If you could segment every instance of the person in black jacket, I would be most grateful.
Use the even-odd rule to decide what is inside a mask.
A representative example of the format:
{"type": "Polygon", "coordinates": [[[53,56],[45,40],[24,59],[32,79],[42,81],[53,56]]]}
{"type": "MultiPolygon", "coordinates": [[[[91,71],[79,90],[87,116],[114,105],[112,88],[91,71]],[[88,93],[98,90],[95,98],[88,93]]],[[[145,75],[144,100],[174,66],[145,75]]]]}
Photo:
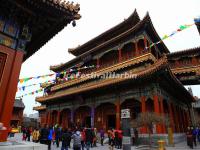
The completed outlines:
{"type": "Polygon", "coordinates": [[[41,144],[45,144],[48,145],[48,138],[49,132],[48,127],[49,126],[45,125],[44,126],[40,131],[40,142],[41,144]]]}
{"type": "Polygon", "coordinates": [[[62,141],[62,145],[61,150],[68,150],[69,144],[69,143],[71,140],[71,134],[67,131],[69,130],[65,129],[62,131],[61,139],[62,141]]]}
{"type": "Polygon", "coordinates": [[[61,130],[58,125],[55,129],[55,136],[57,148],[59,147],[59,144],[61,136],[61,130]]]}

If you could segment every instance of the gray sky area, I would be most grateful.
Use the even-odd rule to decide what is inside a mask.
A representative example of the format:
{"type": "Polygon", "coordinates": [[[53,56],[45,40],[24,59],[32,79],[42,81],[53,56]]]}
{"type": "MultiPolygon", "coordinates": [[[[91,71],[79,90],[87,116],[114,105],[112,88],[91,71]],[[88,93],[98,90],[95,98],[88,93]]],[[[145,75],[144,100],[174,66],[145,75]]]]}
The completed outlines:
{"type": "MultiPolygon", "coordinates": [[[[20,78],[34,76],[42,75],[51,73],[49,69],[49,65],[55,65],[66,62],[75,57],[68,53],[68,48],[72,48],[82,44],[95,37],[105,31],[121,22],[125,19],[129,17],[136,8],[141,20],[148,11],[152,20],[154,26],[161,38],[166,34],[170,34],[175,30],[179,28],[180,25],[189,24],[193,23],[194,18],[200,16],[199,5],[200,7],[200,0],[75,0],[74,3],[78,2],[81,8],[80,13],[83,17],[77,21],[77,26],[73,28],[71,24],[59,33],[23,64],[21,69],[20,78]]],[[[164,41],[169,50],[172,52],[195,47],[200,46],[200,37],[195,25],[183,31],[164,41]]],[[[34,113],[32,107],[39,104],[35,104],[35,96],[25,96],[23,100],[26,106],[25,111],[26,114],[34,113]]],[[[40,87],[38,85],[27,88],[24,92],[17,93],[18,96],[27,92],[36,90],[40,87]]],[[[192,86],[193,92],[195,96],[200,96],[199,86],[192,86]]],[[[33,80],[23,84],[23,85],[27,85],[35,83],[42,82],[41,80],[33,80]]]]}

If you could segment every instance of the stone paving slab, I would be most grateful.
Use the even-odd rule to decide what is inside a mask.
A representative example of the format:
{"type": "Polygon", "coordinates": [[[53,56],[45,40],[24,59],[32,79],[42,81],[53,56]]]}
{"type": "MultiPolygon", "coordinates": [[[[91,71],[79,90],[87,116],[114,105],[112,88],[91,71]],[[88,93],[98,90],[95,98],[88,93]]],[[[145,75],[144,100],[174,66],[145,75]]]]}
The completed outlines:
{"type": "MultiPolygon", "coordinates": [[[[175,147],[166,147],[166,150],[189,150],[191,149],[187,146],[186,141],[183,141],[183,142],[176,144],[175,147]]],[[[93,150],[109,150],[109,146],[107,144],[103,146],[102,147],[99,143],[97,146],[98,147],[94,147],[90,149],[93,150]]],[[[8,139],[11,140],[17,141],[21,143],[22,141],[22,134],[16,134],[15,137],[8,139]]],[[[62,147],[57,148],[56,145],[57,144],[53,145],[52,144],[52,149],[50,150],[60,150],[61,148],[62,147]]],[[[200,150],[200,143],[197,143],[197,147],[194,147],[194,149],[196,149],[200,150]]],[[[30,145],[35,144],[37,143],[30,142],[26,142],[28,141],[24,142],[29,144],[30,145]]],[[[131,149],[132,150],[138,150],[140,149],[136,149],[133,145],[131,149]]],[[[21,149],[20,147],[20,150],[30,150],[28,149],[21,149]]],[[[42,150],[44,149],[33,149],[36,150],[42,150]]],[[[47,150],[47,148],[45,147],[44,150],[47,150]]],[[[5,149],[1,149],[1,148],[0,146],[0,150],[3,150],[5,149]]],[[[116,149],[114,148],[114,150],[118,150],[116,149]]],[[[16,150],[18,149],[14,149],[12,150],[16,150]]],[[[61,147],[61,142],[60,145],[61,147]]],[[[45,146],[46,146],[47,145],[43,145],[45,146]]],[[[71,150],[73,149],[68,149],[71,150]]],[[[6,148],[5,150],[7,150],[6,148]]]]}

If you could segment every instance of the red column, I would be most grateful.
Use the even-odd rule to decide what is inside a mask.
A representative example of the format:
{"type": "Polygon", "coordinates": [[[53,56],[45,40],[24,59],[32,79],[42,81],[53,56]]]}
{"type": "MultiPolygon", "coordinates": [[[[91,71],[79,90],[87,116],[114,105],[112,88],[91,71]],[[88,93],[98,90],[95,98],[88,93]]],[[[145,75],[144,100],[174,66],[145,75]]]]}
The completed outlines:
{"type": "Polygon", "coordinates": [[[47,124],[48,118],[48,112],[46,110],[45,114],[46,112],[45,117],[45,124],[47,124]]]}
{"type": "Polygon", "coordinates": [[[58,111],[57,114],[57,124],[61,123],[60,122],[60,111],[58,111]]]}
{"type": "Polygon", "coordinates": [[[192,59],[192,65],[194,65],[198,64],[198,62],[195,56],[193,56],[192,59]]]}
{"type": "Polygon", "coordinates": [[[171,129],[172,127],[173,132],[175,132],[174,123],[174,117],[172,109],[172,104],[169,102],[168,106],[169,110],[170,123],[171,129]]]}
{"type": "Polygon", "coordinates": [[[119,48],[118,51],[118,61],[121,62],[122,60],[122,55],[121,48],[119,48]]]}
{"type": "MultiPolygon", "coordinates": [[[[163,102],[163,98],[161,96],[160,101],[160,112],[162,116],[165,116],[163,102]]],[[[165,124],[163,124],[161,125],[162,131],[162,133],[166,133],[166,129],[165,124]]]]}
{"type": "Polygon", "coordinates": [[[52,111],[50,111],[49,114],[49,125],[52,125],[52,111]]]}
{"type": "Polygon", "coordinates": [[[116,105],[116,129],[119,130],[120,128],[120,100],[117,100],[116,105]]]}
{"type": "Polygon", "coordinates": [[[145,36],[144,38],[144,43],[146,52],[147,50],[146,51],[147,44],[147,40],[145,36]]]}
{"type": "Polygon", "coordinates": [[[175,118],[176,132],[179,133],[180,131],[178,118],[178,114],[177,111],[176,106],[173,106],[174,114],[177,114],[173,116],[175,117],[175,118]]]}
{"type": "MultiPolygon", "coordinates": [[[[23,60],[24,52],[11,49],[0,45],[0,52],[2,60],[0,65],[0,69],[4,70],[1,72],[0,73],[0,122],[2,122],[7,129],[11,128],[10,127],[10,122],[12,115],[13,106],[14,104],[16,91],[22,62],[23,60]]],[[[1,132],[0,137],[0,142],[6,141],[7,140],[8,130],[7,130],[3,131],[0,131],[1,132]]]]}
{"type": "Polygon", "coordinates": [[[138,56],[139,54],[138,47],[138,43],[137,42],[133,43],[135,44],[135,55],[138,56]]]}
{"type": "MultiPolygon", "coordinates": [[[[141,96],[140,100],[141,98],[141,112],[144,113],[146,112],[146,102],[145,101],[146,97],[145,96],[141,96]]],[[[142,134],[147,133],[147,129],[148,128],[144,127],[142,128],[141,129],[141,133],[144,133],[142,134]]]]}
{"type": "MultiPolygon", "coordinates": [[[[155,94],[153,98],[154,100],[154,112],[159,115],[160,115],[160,111],[159,106],[158,96],[156,95],[155,94]]],[[[161,125],[157,124],[156,126],[156,130],[157,134],[161,134],[162,132],[161,133],[162,129],[161,131],[161,125]]]]}
{"type": "Polygon", "coordinates": [[[101,67],[100,66],[100,58],[97,58],[97,68],[101,67]]]}

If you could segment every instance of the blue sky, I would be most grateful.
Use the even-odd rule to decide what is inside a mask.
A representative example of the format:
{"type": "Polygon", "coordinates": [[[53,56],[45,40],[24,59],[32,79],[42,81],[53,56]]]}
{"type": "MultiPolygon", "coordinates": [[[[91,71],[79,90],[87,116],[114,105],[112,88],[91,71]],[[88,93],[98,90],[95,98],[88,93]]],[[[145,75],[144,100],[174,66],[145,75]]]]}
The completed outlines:
{"type": "MultiPolygon", "coordinates": [[[[22,65],[21,73],[20,74],[20,78],[34,76],[42,75],[52,73],[49,69],[49,65],[54,65],[66,62],[75,57],[68,53],[68,48],[72,48],[82,44],[93,38],[112,27],[121,22],[126,18],[128,18],[134,10],[136,8],[140,17],[143,18],[148,10],[154,26],[156,30],[161,37],[166,34],[169,34],[173,31],[177,29],[180,25],[193,23],[194,18],[200,16],[199,5],[200,7],[200,0],[167,0],[163,1],[159,0],[111,0],[91,0],[93,1],[85,0],[75,0],[74,3],[78,2],[81,8],[80,13],[82,15],[81,19],[77,21],[77,26],[73,28],[71,24],[69,25],[52,39],[22,65]]],[[[200,46],[200,37],[195,25],[189,29],[185,30],[166,40],[164,42],[170,51],[172,52],[195,47],[200,46]]],[[[25,111],[26,114],[34,113],[32,107],[39,104],[35,104],[35,96],[25,96],[23,100],[26,106],[25,111]]],[[[39,88],[39,85],[27,88],[23,93],[18,93],[18,95],[36,90],[39,88]]],[[[200,96],[199,86],[192,86],[193,92],[195,96],[200,96]]],[[[44,80],[33,80],[23,85],[28,85],[34,83],[42,82],[44,80]]]]}

